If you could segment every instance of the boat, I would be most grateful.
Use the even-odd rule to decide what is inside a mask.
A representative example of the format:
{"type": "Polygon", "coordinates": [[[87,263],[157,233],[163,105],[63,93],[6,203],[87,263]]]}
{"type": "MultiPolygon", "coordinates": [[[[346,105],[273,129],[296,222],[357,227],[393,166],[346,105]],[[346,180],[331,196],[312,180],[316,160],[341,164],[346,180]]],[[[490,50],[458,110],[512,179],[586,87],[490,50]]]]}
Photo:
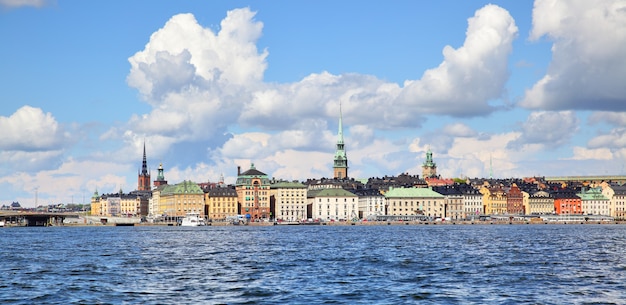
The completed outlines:
{"type": "Polygon", "coordinates": [[[5,221],[4,220],[0,220],[0,227],[4,227],[5,225],[5,221]]]}
{"type": "Polygon", "coordinates": [[[187,213],[185,217],[182,219],[181,226],[205,226],[206,224],[204,220],[200,215],[199,213],[187,213]]]}

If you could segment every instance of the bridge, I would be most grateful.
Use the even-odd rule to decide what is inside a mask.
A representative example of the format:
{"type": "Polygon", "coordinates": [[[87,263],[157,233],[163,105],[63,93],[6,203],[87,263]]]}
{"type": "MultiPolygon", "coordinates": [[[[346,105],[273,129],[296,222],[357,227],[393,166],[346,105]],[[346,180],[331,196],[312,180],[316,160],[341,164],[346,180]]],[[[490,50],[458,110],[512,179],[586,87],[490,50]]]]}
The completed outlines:
{"type": "Polygon", "coordinates": [[[76,212],[46,212],[24,211],[0,211],[0,221],[4,221],[6,226],[62,226],[65,219],[68,218],[78,218],[80,214],[76,212]]]}

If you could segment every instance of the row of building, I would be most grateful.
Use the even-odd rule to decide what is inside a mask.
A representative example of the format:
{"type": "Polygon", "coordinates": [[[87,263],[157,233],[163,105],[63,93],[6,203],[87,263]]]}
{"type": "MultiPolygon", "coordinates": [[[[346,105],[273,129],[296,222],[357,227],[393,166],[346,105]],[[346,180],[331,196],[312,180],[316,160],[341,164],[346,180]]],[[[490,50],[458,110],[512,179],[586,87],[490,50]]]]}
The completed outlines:
{"type": "Polygon", "coordinates": [[[300,221],[304,219],[317,219],[323,221],[369,219],[380,216],[447,218],[452,220],[471,219],[480,215],[537,215],[546,214],[569,215],[603,215],[622,219],[626,218],[626,187],[622,184],[626,177],[583,177],[508,179],[443,179],[437,175],[437,168],[429,148],[422,166],[422,177],[405,173],[397,176],[365,179],[350,178],[348,174],[348,162],[342,130],[342,119],[340,113],[338,136],[333,163],[333,179],[309,179],[304,182],[277,180],[258,170],[253,164],[243,173],[238,166],[236,185],[225,185],[223,177],[216,183],[197,183],[190,181],[170,184],[165,180],[163,166],[159,165],[157,177],[152,184],[147,165],[146,151],[144,146],[142,167],[138,173],[138,190],[127,193],[98,194],[97,190],[91,198],[91,214],[103,216],[127,216],[182,217],[189,213],[197,213],[209,219],[219,220],[238,215],[245,215],[254,221],[271,220],[300,221]]]}

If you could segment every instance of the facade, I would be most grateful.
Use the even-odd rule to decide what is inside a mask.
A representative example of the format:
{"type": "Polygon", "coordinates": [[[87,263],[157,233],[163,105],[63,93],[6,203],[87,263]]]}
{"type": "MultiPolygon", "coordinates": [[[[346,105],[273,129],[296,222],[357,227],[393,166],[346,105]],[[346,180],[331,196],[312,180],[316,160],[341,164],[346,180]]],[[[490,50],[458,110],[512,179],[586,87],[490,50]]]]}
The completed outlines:
{"type": "Polygon", "coordinates": [[[143,158],[141,170],[138,174],[138,185],[137,190],[142,191],[148,191],[151,189],[150,184],[151,183],[150,174],[147,167],[147,163],[146,152],[145,143],[144,141],[143,154],[143,158]]]}
{"type": "Polygon", "coordinates": [[[623,220],[626,219],[626,185],[610,185],[606,183],[603,183],[602,186],[603,191],[602,192],[604,196],[610,199],[609,206],[609,216],[615,217],[615,219],[623,220]]]}
{"type": "Polygon", "coordinates": [[[210,188],[205,191],[205,205],[206,203],[205,212],[210,219],[223,220],[230,216],[235,216],[239,214],[237,190],[232,186],[218,185],[217,186],[210,188]]]}
{"type": "Polygon", "coordinates": [[[555,212],[554,198],[551,197],[550,193],[543,191],[538,191],[529,195],[528,202],[528,209],[527,214],[534,215],[544,215],[551,214],[555,212]]]}
{"type": "Polygon", "coordinates": [[[507,193],[500,187],[487,187],[483,186],[480,191],[483,195],[484,213],[488,215],[500,215],[507,214],[507,193]]]}
{"type": "Polygon", "coordinates": [[[610,216],[610,200],[602,194],[601,188],[591,188],[589,189],[583,188],[580,193],[577,193],[577,196],[581,198],[581,203],[583,214],[590,215],[601,215],[610,216]]]}
{"type": "Polygon", "coordinates": [[[270,212],[270,181],[265,173],[258,171],[252,163],[250,169],[243,173],[238,173],[238,177],[236,183],[236,191],[238,196],[239,214],[244,215],[252,221],[263,220],[267,220],[271,217],[270,212]]]}
{"type": "Polygon", "coordinates": [[[120,189],[120,192],[111,194],[104,194],[100,196],[95,192],[91,199],[91,209],[92,207],[91,215],[96,216],[119,217],[131,217],[146,216],[148,213],[148,205],[149,197],[144,194],[132,193],[124,194],[120,189]]]}
{"type": "Polygon", "coordinates": [[[159,194],[158,205],[159,214],[168,217],[183,217],[188,213],[198,213],[203,218],[205,214],[204,193],[197,184],[191,181],[184,181],[180,183],[172,185],[164,185],[159,194]]]}
{"type": "Polygon", "coordinates": [[[276,220],[291,221],[301,221],[307,219],[307,186],[299,182],[278,181],[270,184],[271,194],[274,199],[275,206],[274,207],[275,213],[274,217],[276,220]]]}
{"type": "Polygon", "coordinates": [[[437,168],[436,164],[433,160],[432,156],[432,152],[429,147],[426,154],[426,159],[422,166],[422,177],[425,178],[432,178],[437,177],[437,168]]]}
{"type": "Polygon", "coordinates": [[[358,196],[358,215],[360,219],[367,219],[373,216],[378,216],[387,215],[387,206],[386,199],[382,193],[376,189],[360,189],[358,190],[351,190],[352,193],[358,196]]]}
{"type": "Polygon", "coordinates": [[[340,106],[340,113],[338,129],[338,133],[336,147],[336,151],[334,157],[333,173],[333,177],[337,179],[346,179],[348,176],[348,161],[344,143],[342,123],[341,104],[340,106]]]}
{"type": "Polygon", "coordinates": [[[554,209],[557,215],[581,215],[583,214],[581,198],[576,195],[573,191],[568,191],[556,191],[551,194],[554,199],[554,209]]]}
{"type": "Polygon", "coordinates": [[[312,199],[312,218],[327,221],[345,221],[358,219],[358,196],[350,192],[340,188],[334,188],[330,189],[323,189],[315,192],[314,196],[312,199]]]}
{"type": "Polygon", "coordinates": [[[524,197],[521,191],[514,182],[507,192],[506,200],[507,204],[507,214],[518,215],[524,215],[525,211],[523,201],[524,197]]]}
{"type": "Polygon", "coordinates": [[[473,219],[479,216],[484,213],[483,196],[479,191],[471,187],[466,187],[461,189],[461,191],[463,198],[463,209],[467,219],[473,219]]]}
{"type": "Polygon", "coordinates": [[[390,188],[385,194],[388,206],[387,215],[394,216],[424,215],[431,217],[445,217],[445,209],[444,196],[436,192],[429,188],[390,188]]]}
{"type": "Polygon", "coordinates": [[[445,186],[443,187],[436,187],[432,190],[444,196],[444,205],[445,217],[451,220],[458,220],[465,219],[466,215],[464,210],[463,199],[463,195],[460,190],[456,187],[449,187],[445,186]]]}

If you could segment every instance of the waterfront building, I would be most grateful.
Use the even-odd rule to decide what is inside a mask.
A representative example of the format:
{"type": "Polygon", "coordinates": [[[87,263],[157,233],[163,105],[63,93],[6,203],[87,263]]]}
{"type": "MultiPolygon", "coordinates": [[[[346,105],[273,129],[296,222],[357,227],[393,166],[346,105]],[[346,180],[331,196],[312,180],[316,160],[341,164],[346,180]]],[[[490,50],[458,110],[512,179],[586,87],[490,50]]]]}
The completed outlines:
{"type": "Polygon", "coordinates": [[[224,220],[228,217],[239,215],[237,190],[231,185],[227,186],[223,184],[218,184],[207,188],[205,190],[206,215],[211,219],[220,220],[224,220]]]}
{"type": "Polygon", "coordinates": [[[387,206],[386,199],[380,191],[376,189],[359,189],[357,190],[351,190],[352,193],[358,196],[358,215],[360,219],[366,219],[370,218],[374,216],[378,216],[387,215],[387,206]]]}
{"type": "Polygon", "coordinates": [[[149,200],[149,209],[148,214],[151,216],[163,216],[165,212],[165,206],[160,205],[160,195],[162,191],[167,185],[168,184],[164,184],[157,187],[155,187],[152,191],[152,195],[150,199],[149,200]]]}
{"type": "Polygon", "coordinates": [[[144,141],[143,152],[143,157],[142,166],[140,172],[138,172],[138,185],[137,190],[142,191],[150,191],[150,182],[151,184],[150,174],[148,170],[147,164],[146,149],[145,143],[144,141]]]}
{"type": "Polygon", "coordinates": [[[159,214],[169,217],[183,217],[188,213],[198,213],[203,218],[205,214],[204,210],[204,193],[198,185],[191,181],[184,181],[180,183],[172,185],[164,185],[160,191],[158,204],[159,214]]]}
{"type": "Polygon", "coordinates": [[[426,153],[426,159],[422,166],[422,176],[424,179],[437,177],[437,168],[436,164],[433,160],[432,156],[432,152],[429,147],[426,153]]]}
{"type": "Polygon", "coordinates": [[[460,188],[463,198],[463,209],[466,219],[473,219],[484,213],[483,196],[479,191],[468,185],[466,185],[460,188]]]}
{"type": "Polygon", "coordinates": [[[289,221],[299,221],[307,219],[307,186],[297,181],[290,182],[288,181],[272,181],[270,188],[271,192],[270,193],[274,203],[274,218],[278,220],[289,221]]]}
{"type": "Polygon", "coordinates": [[[544,191],[538,191],[531,194],[528,198],[528,207],[527,214],[532,215],[542,215],[551,214],[555,213],[555,209],[554,200],[548,192],[544,191]]]}
{"type": "Polygon", "coordinates": [[[90,215],[94,216],[103,214],[102,205],[100,201],[100,197],[97,190],[95,190],[94,193],[91,198],[91,204],[90,215]]]}
{"type": "Polygon", "coordinates": [[[342,120],[341,105],[340,106],[340,114],[339,119],[337,140],[336,147],[336,151],[334,157],[333,173],[333,177],[337,179],[346,179],[348,176],[348,162],[347,155],[345,149],[343,134],[342,120]]]}
{"type": "Polygon", "coordinates": [[[480,191],[483,195],[484,213],[488,215],[498,215],[507,214],[507,194],[501,186],[489,187],[483,186],[480,191]]]}
{"type": "Polygon", "coordinates": [[[506,196],[507,208],[507,213],[514,215],[524,215],[525,213],[523,202],[523,195],[521,191],[518,187],[514,182],[509,189],[506,196]]]}
{"type": "Polygon", "coordinates": [[[424,215],[431,217],[445,217],[444,205],[444,196],[436,192],[429,188],[391,188],[384,194],[388,204],[387,215],[394,216],[424,215]]]}
{"type": "Polygon", "coordinates": [[[252,162],[250,169],[240,174],[240,169],[238,166],[238,177],[236,181],[236,189],[238,197],[239,211],[240,214],[248,216],[251,221],[266,219],[270,219],[270,180],[266,174],[256,169],[252,162]]]}
{"type": "Polygon", "coordinates": [[[371,178],[370,177],[366,183],[365,188],[371,189],[375,189],[379,190],[383,193],[387,191],[390,188],[398,188],[403,187],[407,188],[414,187],[422,187],[424,188],[428,186],[425,180],[420,178],[419,175],[410,175],[407,173],[403,173],[397,176],[385,176],[381,178],[375,177],[371,178]]]}
{"type": "Polygon", "coordinates": [[[463,195],[460,190],[456,187],[450,186],[443,186],[439,187],[433,187],[432,190],[444,196],[444,205],[445,217],[453,220],[457,220],[464,219],[466,216],[464,209],[463,200],[463,195]]]}
{"type": "Polygon", "coordinates": [[[577,193],[577,196],[581,198],[581,202],[582,210],[583,214],[588,215],[601,215],[610,216],[609,206],[610,200],[602,194],[602,190],[598,187],[599,188],[582,188],[580,193],[577,193]]]}
{"type": "Polygon", "coordinates": [[[92,216],[104,216],[115,217],[122,216],[129,217],[144,216],[148,214],[148,203],[149,197],[144,193],[140,193],[132,192],[125,195],[121,190],[117,193],[99,195],[95,192],[91,200],[92,216]]]}
{"type": "Polygon", "coordinates": [[[621,220],[626,219],[626,185],[618,185],[610,184],[606,183],[602,183],[602,192],[605,197],[609,198],[609,216],[611,216],[621,220]]]}
{"type": "Polygon", "coordinates": [[[358,196],[348,191],[341,188],[328,188],[315,191],[312,200],[312,218],[328,221],[341,221],[358,219],[358,196]]]}
{"type": "Polygon", "coordinates": [[[582,215],[583,213],[582,207],[581,198],[574,193],[573,191],[569,190],[559,190],[551,193],[551,195],[554,199],[554,209],[557,215],[582,215]]]}

